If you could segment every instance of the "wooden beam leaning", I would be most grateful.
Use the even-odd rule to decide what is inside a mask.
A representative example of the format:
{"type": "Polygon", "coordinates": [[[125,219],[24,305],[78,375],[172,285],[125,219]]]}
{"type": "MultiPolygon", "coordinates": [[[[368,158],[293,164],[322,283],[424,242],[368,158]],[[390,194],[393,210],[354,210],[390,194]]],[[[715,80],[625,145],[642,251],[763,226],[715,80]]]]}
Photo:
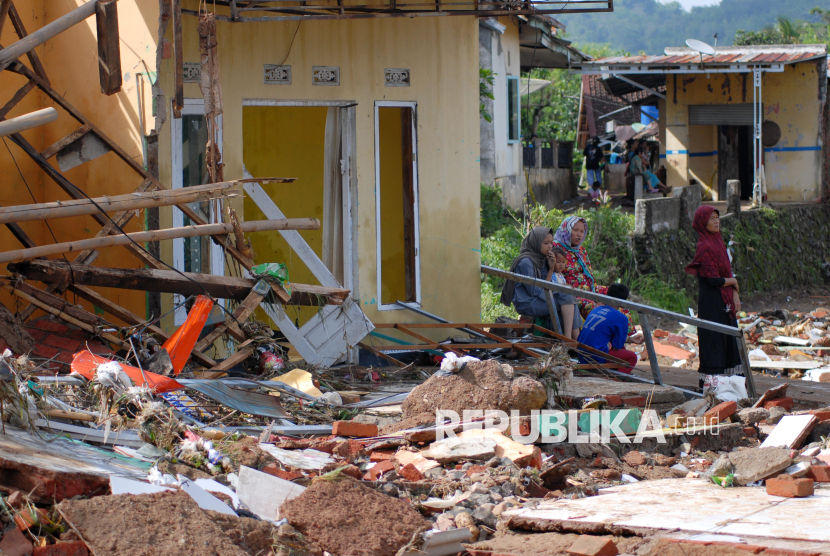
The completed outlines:
{"type": "Polygon", "coordinates": [[[0,35],[2,35],[2,30],[4,26],[11,3],[11,0],[3,0],[0,3],[0,35]]]}
{"type": "Polygon", "coordinates": [[[16,280],[10,277],[2,276],[0,280],[6,284],[40,301],[49,305],[58,310],[71,316],[76,319],[92,326],[107,325],[112,326],[112,325],[96,315],[72,304],[63,298],[41,290],[25,282],[16,280]]]}
{"type": "Polygon", "coordinates": [[[6,207],[0,208],[0,223],[32,221],[47,219],[61,218],[100,213],[102,209],[106,213],[125,211],[203,201],[223,196],[223,192],[227,192],[237,186],[237,182],[232,181],[170,190],[155,191],[89,199],[85,198],[67,201],[6,207]]]}
{"type": "MultiPolygon", "coordinates": [[[[69,253],[86,249],[98,249],[108,247],[153,241],[190,237],[196,237],[234,232],[232,224],[206,224],[198,226],[191,226],[161,230],[115,235],[55,244],[0,253],[0,264],[51,255],[69,253]]],[[[292,219],[249,221],[240,224],[240,229],[244,232],[268,231],[289,229],[298,230],[312,230],[320,228],[319,220],[304,218],[300,219],[292,219]]]]}
{"type": "MultiPolygon", "coordinates": [[[[14,4],[10,4],[9,11],[9,15],[16,33],[21,40],[29,35],[28,34],[18,13],[15,8],[14,4]]],[[[27,57],[38,76],[40,76],[48,85],[49,81],[44,68],[39,58],[33,49],[27,52],[27,57]]]]}
{"type": "Polygon", "coordinates": [[[174,117],[181,118],[181,111],[184,105],[183,86],[183,48],[182,25],[182,15],[181,0],[170,0],[172,11],[172,20],[174,40],[173,42],[174,50],[174,77],[175,89],[173,101],[174,117]]]}
{"type": "Polygon", "coordinates": [[[63,148],[84,136],[90,131],[90,125],[85,124],[67,135],[40,153],[43,158],[47,160],[56,155],[63,148]]]}
{"type": "Polygon", "coordinates": [[[12,98],[0,110],[0,119],[3,119],[28,93],[36,87],[35,81],[29,80],[25,85],[18,90],[12,98]]]}
{"type": "MultiPolygon", "coordinates": [[[[110,268],[94,267],[75,263],[68,265],[62,260],[33,260],[8,264],[8,269],[29,279],[50,283],[65,282],[78,286],[89,286],[110,287],[166,293],[176,293],[186,296],[208,294],[216,298],[246,300],[251,297],[251,290],[256,287],[256,280],[239,277],[180,272],[169,270],[110,268]]],[[[340,305],[349,294],[350,290],[292,283],[292,302],[296,300],[298,304],[318,305],[313,298],[320,296],[329,304],[340,305]]],[[[261,291],[263,297],[269,292],[261,291]]]]}
{"type": "Polygon", "coordinates": [[[91,0],[74,10],[39,29],[33,33],[23,37],[18,41],[0,51],[0,70],[4,69],[21,56],[31,51],[36,47],[94,14],[96,7],[96,0],[91,0]]]}
{"type": "Polygon", "coordinates": [[[228,317],[224,323],[215,327],[213,331],[208,334],[195,345],[194,350],[202,352],[212,345],[217,339],[227,332],[231,334],[237,340],[244,341],[245,337],[236,322],[245,321],[250,316],[259,305],[265,297],[270,289],[270,285],[262,288],[258,282],[250,291],[248,295],[237,307],[232,314],[233,318],[228,317]]]}
{"type": "Polygon", "coordinates": [[[99,67],[99,78],[102,94],[111,95],[120,91],[122,84],[117,6],[117,0],[97,0],[95,9],[96,17],[99,67]]]}

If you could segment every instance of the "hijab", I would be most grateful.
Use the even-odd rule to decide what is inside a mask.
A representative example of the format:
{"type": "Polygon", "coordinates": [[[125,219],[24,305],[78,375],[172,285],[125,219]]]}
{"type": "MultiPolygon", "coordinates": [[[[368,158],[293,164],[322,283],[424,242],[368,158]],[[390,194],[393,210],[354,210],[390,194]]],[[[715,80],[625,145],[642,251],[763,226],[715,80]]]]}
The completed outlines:
{"type": "MultiPolygon", "coordinates": [[[[713,212],[719,212],[713,207],[705,205],[699,207],[695,213],[693,221],[693,228],[699,235],[694,260],[684,269],[690,275],[706,278],[729,278],[733,277],[731,265],[725,245],[720,232],[712,232],[707,229],[708,222],[713,212]]],[[[733,288],[729,286],[720,288],[721,295],[732,318],[736,318],[736,310],[733,298],[733,288]]]]}
{"type": "MultiPolygon", "coordinates": [[[[543,277],[546,269],[547,262],[547,257],[541,254],[541,247],[544,240],[547,235],[553,235],[553,229],[542,226],[533,228],[527,236],[522,241],[519,256],[515,258],[510,267],[510,272],[513,273],[522,259],[526,258],[530,259],[536,270],[536,278],[543,277]]],[[[500,299],[501,303],[509,307],[512,302],[515,289],[516,282],[511,280],[507,280],[502,290],[500,299]]]]}
{"type": "Polygon", "coordinates": [[[582,269],[583,272],[590,281],[591,287],[591,291],[596,291],[595,286],[595,280],[591,272],[586,259],[582,250],[581,245],[588,236],[588,226],[587,222],[584,218],[577,216],[570,216],[563,220],[554,237],[554,241],[567,252],[573,254],[582,269]],[[574,227],[578,222],[582,222],[585,227],[585,233],[581,242],[575,247],[571,245],[571,234],[574,227]]]}

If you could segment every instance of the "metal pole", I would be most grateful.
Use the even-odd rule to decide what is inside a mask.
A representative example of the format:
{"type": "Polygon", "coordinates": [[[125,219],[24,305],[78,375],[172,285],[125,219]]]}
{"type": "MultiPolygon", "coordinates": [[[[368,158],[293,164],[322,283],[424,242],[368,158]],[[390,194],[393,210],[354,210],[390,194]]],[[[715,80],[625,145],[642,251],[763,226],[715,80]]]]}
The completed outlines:
{"type": "Polygon", "coordinates": [[[754,398],[757,396],[752,373],[744,340],[743,333],[741,336],[734,339],[737,342],[746,381],[747,392],[750,398],[754,398]]]}
{"type": "Polygon", "coordinates": [[[563,332],[562,326],[560,322],[557,307],[554,301],[551,290],[545,290],[546,299],[548,307],[549,312],[556,332],[561,335],[563,332]]]}
{"type": "Polygon", "coordinates": [[[0,122],[0,137],[6,136],[43,125],[57,120],[58,114],[54,108],[49,107],[0,122]]]}
{"type": "Polygon", "coordinates": [[[656,352],[654,348],[652,334],[648,321],[647,315],[642,312],[638,312],[639,316],[648,355],[649,355],[649,361],[655,384],[663,385],[663,383],[659,367],[656,357],[656,352]]]}

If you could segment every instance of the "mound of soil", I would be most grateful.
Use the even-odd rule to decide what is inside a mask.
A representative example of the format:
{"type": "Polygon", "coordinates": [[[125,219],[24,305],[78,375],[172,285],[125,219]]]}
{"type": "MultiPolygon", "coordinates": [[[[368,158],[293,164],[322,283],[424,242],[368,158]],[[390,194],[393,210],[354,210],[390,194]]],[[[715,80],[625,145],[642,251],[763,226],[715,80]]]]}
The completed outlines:
{"type": "Polygon", "coordinates": [[[218,525],[231,542],[251,556],[262,556],[267,554],[271,551],[273,543],[272,534],[273,527],[268,522],[245,517],[239,517],[208,510],[204,510],[212,521],[218,525]]]}
{"type": "Polygon", "coordinates": [[[96,556],[118,556],[128,554],[132,556],[157,556],[161,554],[199,556],[248,556],[249,553],[235,545],[188,494],[182,491],[149,494],[102,496],[84,500],[66,500],[57,506],[61,514],[78,532],[96,556]]]}
{"type": "Polygon", "coordinates": [[[419,427],[425,425],[434,425],[436,420],[435,412],[431,413],[425,413],[412,416],[394,423],[384,425],[379,428],[379,436],[388,435],[400,431],[419,427]]]}
{"type": "Polygon", "coordinates": [[[430,529],[429,524],[407,502],[381,494],[349,478],[333,481],[317,480],[299,496],[282,504],[279,514],[310,541],[324,550],[339,556],[393,556],[418,533],[430,529]]]}
{"type": "Polygon", "coordinates": [[[512,378],[512,369],[492,360],[468,364],[461,372],[450,376],[433,376],[413,390],[403,403],[402,410],[404,419],[427,413],[434,415],[437,409],[456,411],[460,415],[467,409],[500,410],[508,413],[512,410],[518,410],[521,415],[529,415],[531,410],[542,408],[547,400],[547,394],[544,386],[538,381],[525,377],[512,378]]]}

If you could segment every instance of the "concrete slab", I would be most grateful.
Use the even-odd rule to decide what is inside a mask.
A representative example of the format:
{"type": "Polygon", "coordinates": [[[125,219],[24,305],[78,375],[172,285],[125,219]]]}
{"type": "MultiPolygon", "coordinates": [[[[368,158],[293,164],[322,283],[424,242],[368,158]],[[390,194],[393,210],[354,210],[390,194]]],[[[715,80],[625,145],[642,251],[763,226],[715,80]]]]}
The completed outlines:
{"type": "Polygon", "coordinates": [[[763,488],[744,487],[722,488],[704,479],[665,479],[654,481],[647,481],[600,490],[598,496],[574,500],[543,501],[536,509],[510,510],[501,514],[510,527],[546,531],[591,531],[595,534],[614,531],[637,530],[676,530],[688,533],[703,533],[814,541],[830,542],[830,528],[816,527],[815,516],[824,515],[830,510],[830,489],[816,489],[815,494],[809,498],[785,499],[769,496],[763,488]]]}
{"type": "Polygon", "coordinates": [[[631,382],[622,382],[603,378],[587,377],[574,377],[560,391],[560,395],[571,397],[580,402],[586,398],[604,395],[617,395],[621,397],[642,397],[647,398],[652,395],[652,405],[672,404],[672,406],[684,403],[687,399],[681,392],[669,386],[663,386],[631,382]]]}

